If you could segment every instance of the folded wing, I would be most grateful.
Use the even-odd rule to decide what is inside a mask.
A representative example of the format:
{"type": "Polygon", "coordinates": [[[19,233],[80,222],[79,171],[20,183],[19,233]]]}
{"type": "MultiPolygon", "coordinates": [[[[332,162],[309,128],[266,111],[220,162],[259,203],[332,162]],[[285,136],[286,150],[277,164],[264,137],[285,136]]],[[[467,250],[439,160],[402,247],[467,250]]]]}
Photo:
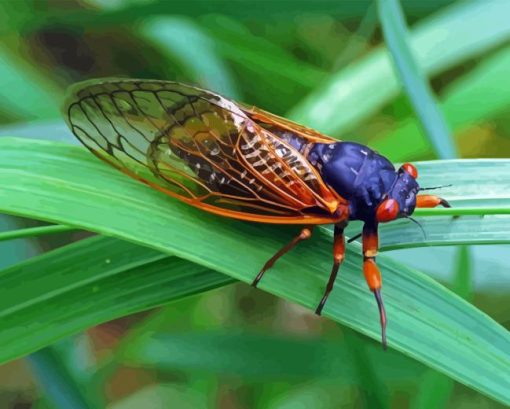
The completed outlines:
{"type": "Polygon", "coordinates": [[[333,215],[341,199],[328,189],[316,171],[300,153],[284,140],[259,123],[238,104],[208,91],[178,83],[165,81],[107,79],[90,81],[78,84],[71,89],[65,107],[68,124],[73,132],[94,154],[128,174],[174,197],[205,210],[225,216],[248,220],[279,223],[331,223],[339,214],[333,215]]]}

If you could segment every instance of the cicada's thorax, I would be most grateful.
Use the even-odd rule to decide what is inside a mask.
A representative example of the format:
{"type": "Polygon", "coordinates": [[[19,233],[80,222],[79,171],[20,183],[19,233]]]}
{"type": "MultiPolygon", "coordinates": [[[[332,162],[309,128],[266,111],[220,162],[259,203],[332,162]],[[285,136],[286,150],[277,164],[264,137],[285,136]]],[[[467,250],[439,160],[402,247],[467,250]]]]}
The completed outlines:
{"type": "Polygon", "coordinates": [[[354,142],[314,143],[292,132],[287,132],[275,129],[270,129],[273,133],[299,151],[317,170],[326,184],[341,196],[349,201],[349,219],[354,220],[370,221],[374,219],[377,208],[387,198],[395,199],[398,204],[398,213],[395,218],[412,214],[416,205],[416,198],[419,188],[415,178],[401,168],[397,170],[388,159],[364,145],[354,142]]]}
{"type": "Polygon", "coordinates": [[[396,169],[389,160],[366,146],[352,142],[339,142],[330,144],[314,144],[307,153],[307,157],[310,162],[319,172],[326,183],[339,194],[350,202],[349,209],[351,220],[361,220],[365,221],[372,220],[377,209],[383,200],[389,197],[396,199],[399,205],[399,216],[411,215],[416,205],[416,197],[419,187],[415,179],[405,172],[396,169]]]}

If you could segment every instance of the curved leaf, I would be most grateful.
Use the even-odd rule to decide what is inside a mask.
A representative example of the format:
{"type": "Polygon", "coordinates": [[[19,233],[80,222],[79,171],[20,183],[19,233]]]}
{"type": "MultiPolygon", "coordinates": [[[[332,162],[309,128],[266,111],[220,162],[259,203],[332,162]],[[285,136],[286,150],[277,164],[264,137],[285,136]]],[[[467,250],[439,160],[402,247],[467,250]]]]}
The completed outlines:
{"type": "Polygon", "coordinates": [[[5,362],[29,354],[62,338],[100,323],[170,302],[176,299],[231,283],[232,278],[157,251],[112,238],[94,237],[50,252],[1,271],[0,280],[0,362],[5,362]]]}
{"type": "MultiPolygon", "coordinates": [[[[295,233],[296,228],[246,223],[219,218],[182,204],[131,179],[100,162],[82,149],[55,143],[10,139],[0,139],[0,210],[6,212],[70,225],[114,236],[181,257],[249,283],[264,262],[295,233]]],[[[508,371],[510,364],[510,335],[507,331],[480,311],[424,275],[381,256],[379,262],[385,278],[384,294],[389,318],[388,337],[390,346],[502,402],[510,403],[508,371]]],[[[319,228],[313,239],[281,260],[261,283],[262,289],[313,309],[321,297],[331,265],[331,235],[327,230],[319,228]]],[[[348,247],[341,275],[324,311],[324,315],[379,340],[379,325],[375,303],[360,273],[360,245],[354,243],[348,247]]],[[[508,197],[508,191],[486,189],[487,183],[467,196],[508,197]]],[[[483,177],[483,171],[495,166],[510,166],[510,161],[481,161],[478,171],[483,177]]],[[[66,311],[82,307],[77,293],[74,301],[66,311]]],[[[433,168],[440,174],[444,163],[438,161],[433,168]]],[[[457,180],[449,175],[457,189],[464,179],[457,180]]],[[[467,166],[476,167],[477,161],[468,161],[467,166]]],[[[456,200],[463,199],[460,189],[456,200]]],[[[3,304],[3,314],[10,306],[3,304]]],[[[456,166],[462,167],[465,162],[459,161],[456,166]]],[[[481,198],[476,205],[484,207],[481,198]]]]}

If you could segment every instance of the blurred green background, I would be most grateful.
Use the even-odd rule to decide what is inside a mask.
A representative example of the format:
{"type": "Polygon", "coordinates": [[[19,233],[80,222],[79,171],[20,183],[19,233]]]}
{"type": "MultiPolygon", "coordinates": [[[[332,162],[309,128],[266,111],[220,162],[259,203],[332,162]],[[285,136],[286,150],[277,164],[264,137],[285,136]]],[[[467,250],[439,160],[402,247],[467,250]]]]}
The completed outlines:
{"type": "MultiPolygon", "coordinates": [[[[1,0],[0,9],[0,136],[13,136],[76,143],[59,114],[66,86],[76,81],[105,76],[166,79],[195,84],[303,123],[335,137],[365,143],[397,162],[450,157],[423,131],[407,95],[403,93],[384,43],[376,2],[367,0],[187,1],[141,0],[1,0]]],[[[384,353],[376,342],[298,306],[239,282],[171,303],[166,306],[108,322],[66,339],[23,360],[12,361],[0,367],[0,408],[233,408],[311,409],[348,408],[499,408],[505,406],[392,350],[384,353]],[[88,403],[77,404],[72,395],[84,396],[88,403]]],[[[410,31],[409,42],[422,72],[427,75],[452,135],[457,155],[464,158],[507,157],[510,153],[510,24],[510,2],[505,0],[456,2],[444,0],[402,0],[402,6],[410,31]]],[[[469,251],[452,246],[397,250],[387,254],[430,275],[455,290],[508,329],[510,325],[510,277],[507,269],[509,245],[470,247],[469,251]],[[459,264],[465,274],[459,278],[459,264]]],[[[5,267],[89,235],[84,232],[70,232],[57,235],[0,242],[0,266],[5,267]]],[[[41,225],[33,220],[4,216],[0,220],[1,231],[41,225]]]]}

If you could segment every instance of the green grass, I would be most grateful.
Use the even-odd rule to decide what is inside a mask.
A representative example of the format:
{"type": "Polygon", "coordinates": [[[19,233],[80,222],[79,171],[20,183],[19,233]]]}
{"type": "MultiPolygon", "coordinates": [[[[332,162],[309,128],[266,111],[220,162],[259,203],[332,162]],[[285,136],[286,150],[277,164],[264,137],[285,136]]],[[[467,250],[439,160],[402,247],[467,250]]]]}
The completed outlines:
{"type": "Polygon", "coordinates": [[[4,362],[26,355],[67,336],[97,324],[167,303],[173,300],[232,283],[233,279],[200,266],[159,252],[108,237],[94,237],[53,251],[3,270],[0,279],[3,283],[1,313],[3,330],[1,336],[4,347],[0,355],[0,361],[4,362]]]}
{"type": "MultiPolygon", "coordinates": [[[[296,226],[279,227],[238,222],[205,214],[161,195],[107,167],[82,149],[46,142],[0,138],[0,209],[5,230],[0,235],[3,266],[44,250],[44,254],[0,270],[0,363],[29,355],[44,391],[32,399],[35,408],[88,406],[118,409],[146,407],[221,407],[225,404],[259,409],[363,407],[370,408],[474,408],[508,406],[509,333],[505,307],[508,303],[508,280],[494,281],[494,271],[506,276],[510,225],[510,161],[490,159],[417,162],[421,186],[449,185],[435,192],[453,202],[453,209],[418,209],[414,215],[425,230],[405,219],[382,225],[380,263],[384,277],[384,295],[388,310],[390,351],[380,349],[377,310],[361,274],[360,243],[352,243],[323,319],[303,311],[313,310],[321,296],[331,265],[331,229],[317,228],[313,239],[283,258],[263,280],[260,291],[247,286],[265,260],[296,233],[296,226]],[[453,266],[444,267],[440,277],[449,290],[423,274],[437,264],[435,246],[456,246],[453,266]],[[427,246],[425,250],[408,252],[423,272],[408,267],[390,251],[427,246]],[[469,245],[500,244],[492,259],[469,249],[469,245]],[[46,227],[10,215],[58,223],[46,227]],[[90,231],[99,236],[71,243],[90,231]]],[[[395,162],[450,157],[507,157],[510,153],[508,111],[510,104],[508,3],[500,0],[450,1],[380,0],[380,22],[376,12],[377,1],[283,1],[259,2],[218,0],[115,2],[92,0],[85,5],[36,5],[34,1],[0,6],[2,40],[0,46],[0,123],[8,125],[0,135],[67,140],[59,123],[26,122],[56,118],[66,86],[75,81],[106,76],[168,79],[196,84],[304,123],[337,137],[365,143],[395,162]]],[[[0,385],[0,407],[9,407],[13,395],[34,396],[34,390],[0,385]]],[[[0,379],[7,373],[12,382],[28,376],[13,364],[0,367],[0,379]]],[[[360,233],[360,223],[350,223],[348,236],[360,233]]]]}
{"type": "MultiPolygon", "coordinates": [[[[119,238],[179,257],[245,282],[250,282],[264,261],[291,236],[294,229],[231,221],[206,214],[169,198],[125,176],[94,158],[83,149],[61,144],[2,138],[0,142],[0,177],[6,181],[0,189],[0,209],[4,212],[68,225],[119,238]],[[254,239],[258,242],[255,248],[251,244],[254,239]],[[18,156],[23,151],[24,162],[18,156]]],[[[510,362],[507,345],[510,341],[509,333],[487,316],[422,274],[381,256],[379,262],[385,278],[384,294],[390,321],[388,332],[390,346],[426,364],[503,402],[507,401],[505,374],[510,362]]],[[[320,298],[330,267],[331,233],[326,229],[319,229],[311,243],[302,244],[301,249],[286,256],[261,284],[261,289],[313,309],[320,298]]],[[[348,248],[340,279],[324,311],[324,315],[374,338],[379,339],[379,326],[374,302],[360,275],[360,246],[354,242],[348,248]]],[[[17,356],[42,346],[25,343],[26,351],[9,352],[8,340],[20,339],[8,322],[20,322],[17,310],[25,305],[24,297],[33,302],[40,297],[26,291],[44,291],[43,301],[61,291],[67,302],[74,300],[79,303],[65,311],[65,315],[71,314],[69,321],[76,330],[95,322],[86,319],[87,303],[75,291],[84,296],[74,279],[60,290],[54,288],[61,282],[46,279],[38,286],[30,275],[21,280],[17,291],[8,283],[20,273],[14,268],[4,273],[7,282],[0,287],[10,289],[1,299],[6,303],[3,312],[7,328],[2,332],[5,358],[17,356]],[[52,291],[44,290],[43,284],[53,287],[52,291]],[[31,283],[28,289],[23,287],[22,282],[31,283]]],[[[113,318],[114,314],[124,315],[140,309],[131,298],[125,305],[115,302],[116,313],[107,308],[93,309],[92,314],[105,314],[103,319],[113,318]]],[[[35,308],[25,318],[34,323],[47,322],[49,317],[38,317],[43,313],[53,313],[59,321],[60,310],[35,308]]],[[[49,253],[46,269],[40,260],[27,261],[35,271],[55,268],[49,253]]],[[[154,282],[141,275],[135,275],[140,285],[149,288],[145,294],[153,296],[154,282]]],[[[115,257],[95,251],[110,272],[112,262],[121,262],[115,257]]],[[[122,286],[111,277],[109,284],[119,297],[122,286]]],[[[91,281],[95,274],[103,274],[97,267],[83,271],[91,281]]],[[[493,163],[486,161],[477,169],[481,176],[493,163]]],[[[489,196],[477,201],[480,215],[484,212],[484,200],[492,200],[489,196]]],[[[457,180],[452,172],[451,182],[459,189],[463,177],[457,180]]],[[[100,292],[109,288],[99,285],[90,290],[100,292]]],[[[74,264],[66,260],[62,267],[69,270],[74,264]]],[[[56,340],[56,332],[52,331],[50,342],[56,340]]],[[[150,257],[163,257],[151,250],[150,257]]],[[[57,277],[72,278],[54,271],[57,277]]],[[[148,302],[145,308],[158,305],[148,302]]],[[[140,254],[145,257],[144,249],[139,248],[140,254]]],[[[472,236],[470,243],[479,243],[472,236]]],[[[135,257],[131,252],[123,257],[135,257]]],[[[68,327],[65,336],[73,331],[68,327]]],[[[459,190],[457,199],[463,200],[459,190]]],[[[164,274],[169,279],[175,276],[164,274]]]]}

